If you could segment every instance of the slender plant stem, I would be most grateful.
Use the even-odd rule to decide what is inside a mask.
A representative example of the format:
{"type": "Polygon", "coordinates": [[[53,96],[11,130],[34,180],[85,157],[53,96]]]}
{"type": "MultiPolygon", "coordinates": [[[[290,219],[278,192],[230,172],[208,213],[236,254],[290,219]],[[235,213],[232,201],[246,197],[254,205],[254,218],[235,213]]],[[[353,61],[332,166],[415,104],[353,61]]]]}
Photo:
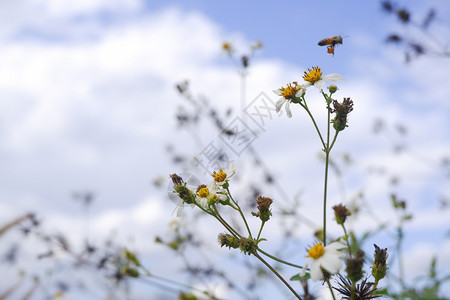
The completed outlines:
{"type": "Polygon", "coordinates": [[[269,264],[256,252],[252,254],[256,257],[264,264],[280,279],[288,288],[295,296],[297,299],[302,300],[302,299],[297,293],[281,275],[269,264]]]}
{"type": "Polygon", "coordinates": [[[338,135],[339,131],[336,131],[332,142],[330,148],[329,146],[329,150],[330,152],[333,147],[338,135]]]}
{"type": "Polygon", "coordinates": [[[341,224],[342,227],[345,235],[345,239],[348,249],[350,258],[351,256],[352,258],[352,253],[350,245],[348,240],[349,238],[349,236],[348,235],[344,224],[341,224]]]}
{"type": "Polygon", "coordinates": [[[314,118],[311,113],[307,105],[305,100],[303,99],[304,104],[303,105],[301,104],[304,108],[310,117],[318,134],[321,141],[323,147],[326,148],[326,146],[320,131],[316,123],[314,118]]]}
{"type": "Polygon", "coordinates": [[[21,222],[27,219],[32,218],[33,215],[30,213],[24,215],[20,217],[19,217],[0,228],[0,235],[4,234],[7,231],[21,222]]]}
{"type": "Polygon", "coordinates": [[[199,206],[200,208],[217,219],[228,231],[236,237],[241,238],[241,235],[228,224],[220,215],[216,208],[214,206],[214,213],[211,213],[199,206]]]}
{"type": "Polygon", "coordinates": [[[233,198],[229,190],[229,188],[227,188],[227,191],[230,198],[237,207],[240,214],[244,222],[246,227],[249,234],[249,237],[252,238],[252,235],[249,226],[243,213],[238,203],[233,198]]]}
{"type": "Polygon", "coordinates": [[[331,116],[330,107],[328,103],[327,108],[328,115],[327,120],[327,139],[326,144],[324,150],[326,155],[325,162],[325,172],[324,187],[324,191],[323,212],[323,241],[325,247],[327,242],[326,237],[326,208],[327,196],[328,174],[330,147],[329,149],[330,142],[330,118],[331,116]]]}
{"type": "Polygon", "coordinates": [[[285,261],[274,256],[266,252],[258,247],[258,251],[265,255],[266,256],[280,263],[288,265],[296,268],[303,269],[303,267],[289,262],[285,261]]]}
{"type": "Polygon", "coordinates": [[[373,287],[372,285],[372,289],[370,295],[370,296],[374,296],[373,295],[377,287],[379,280],[377,279],[376,278],[373,287]]]}
{"type": "Polygon", "coordinates": [[[336,300],[336,298],[333,290],[329,279],[328,278],[327,283],[328,286],[333,299],[334,300],[336,300]]]}
{"type": "Polygon", "coordinates": [[[356,286],[356,282],[352,280],[352,285],[351,296],[351,300],[355,300],[355,294],[356,286]]]}
{"type": "Polygon", "coordinates": [[[166,278],[162,277],[152,274],[146,270],[144,269],[146,273],[147,276],[156,280],[158,280],[166,282],[170,284],[186,288],[192,290],[196,290],[203,293],[205,291],[193,286],[179,282],[166,278]]]}
{"type": "Polygon", "coordinates": [[[403,233],[403,229],[401,223],[398,228],[397,244],[396,247],[398,257],[399,273],[400,283],[403,289],[405,289],[404,276],[404,271],[403,262],[402,251],[403,233]]]}
{"type": "Polygon", "coordinates": [[[265,221],[262,221],[260,229],[257,237],[257,241],[259,241],[261,233],[262,233],[263,228],[265,224],[265,221]]]}

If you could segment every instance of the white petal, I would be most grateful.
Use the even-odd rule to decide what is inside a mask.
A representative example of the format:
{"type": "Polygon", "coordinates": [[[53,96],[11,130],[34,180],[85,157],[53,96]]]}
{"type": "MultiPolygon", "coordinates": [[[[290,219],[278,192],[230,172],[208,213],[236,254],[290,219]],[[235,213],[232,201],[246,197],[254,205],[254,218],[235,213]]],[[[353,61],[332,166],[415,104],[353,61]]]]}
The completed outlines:
{"type": "Polygon", "coordinates": [[[279,112],[284,103],[288,100],[284,98],[280,98],[276,103],[275,105],[277,113],[278,112],[279,112]]]}
{"type": "Polygon", "coordinates": [[[312,85],[310,82],[306,81],[305,80],[303,86],[305,90],[312,85]]]}
{"type": "Polygon", "coordinates": [[[325,80],[322,79],[314,83],[314,86],[319,89],[322,89],[325,85],[326,84],[325,80]]]}
{"type": "Polygon", "coordinates": [[[206,209],[208,208],[208,203],[207,198],[203,198],[197,197],[196,202],[202,207],[206,209]]]}
{"type": "Polygon", "coordinates": [[[333,242],[331,243],[324,248],[327,250],[338,250],[343,249],[347,247],[345,244],[338,242],[333,242]]]}
{"type": "Polygon", "coordinates": [[[321,261],[321,266],[325,269],[332,274],[337,274],[342,266],[342,262],[341,260],[338,256],[328,255],[324,255],[322,260],[321,261]]]}
{"type": "Polygon", "coordinates": [[[300,274],[300,276],[304,276],[306,273],[306,269],[308,266],[308,265],[312,258],[310,257],[308,257],[307,260],[306,260],[302,270],[300,274]]]}
{"type": "Polygon", "coordinates": [[[345,78],[340,75],[336,73],[331,73],[333,74],[329,74],[322,77],[323,80],[330,81],[345,81],[345,78]]]}
{"type": "Polygon", "coordinates": [[[279,96],[282,96],[282,90],[280,89],[276,89],[278,90],[273,90],[274,93],[279,96]]]}
{"type": "Polygon", "coordinates": [[[288,101],[287,102],[285,106],[286,112],[288,117],[291,118],[292,116],[292,114],[290,108],[290,103],[292,102],[288,101]]]}
{"type": "Polygon", "coordinates": [[[297,92],[295,96],[296,97],[301,97],[304,93],[305,92],[304,88],[302,88],[298,91],[297,92]]]}
{"type": "Polygon", "coordinates": [[[310,270],[311,279],[314,281],[317,281],[323,279],[323,273],[321,269],[320,270],[320,265],[319,261],[315,260],[311,265],[310,270]]]}
{"type": "Polygon", "coordinates": [[[216,194],[219,199],[220,200],[222,201],[226,201],[228,197],[226,195],[220,194],[216,194]]]}
{"type": "Polygon", "coordinates": [[[180,201],[177,205],[177,217],[181,217],[182,216],[182,212],[184,207],[184,202],[185,201],[181,200],[180,201]]]}
{"type": "Polygon", "coordinates": [[[234,163],[230,162],[227,168],[227,169],[226,173],[228,178],[232,177],[235,173],[236,171],[234,163]]]}

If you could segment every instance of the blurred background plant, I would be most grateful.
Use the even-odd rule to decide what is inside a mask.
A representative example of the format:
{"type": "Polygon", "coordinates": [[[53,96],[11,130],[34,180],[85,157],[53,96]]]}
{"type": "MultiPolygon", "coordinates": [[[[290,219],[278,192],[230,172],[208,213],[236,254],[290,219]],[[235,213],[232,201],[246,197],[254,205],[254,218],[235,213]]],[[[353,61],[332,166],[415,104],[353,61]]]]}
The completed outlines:
{"type": "MultiPolygon", "coordinates": [[[[275,290],[275,294],[288,298],[290,294],[258,262],[231,251],[221,251],[214,234],[204,228],[215,229],[201,213],[186,207],[182,218],[171,221],[170,215],[164,216],[165,223],[158,228],[159,236],[143,236],[136,232],[126,242],[113,233],[109,236],[97,237],[91,233],[93,225],[91,207],[98,197],[94,191],[73,193],[72,198],[81,204],[83,218],[81,235],[61,232],[59,228],[45,226],[45,210],[3,220],[1,232],[4,273],[16,281],[10,284],[0,285],[0,299],[37,299],[78,298],[143,299],[150,294],[153,299],[214,299],[226,294],[233,299],[237,294],[243,299],[266,299],[267,285],[275,290]],[[135,245],[137,240],[144,240],[164,253],[165,261],[186,277],[174,276],[173,268],[160,268],[153,274],[153,266],[164,256],[149,257],[135,245]]],[[[418,201],[405,192],[411,185],[424,186],[422,193],[429,193],[427,208],[433,211],[431,215],[448,214],[448,183],[450,168],[448,153],[438,156],[415,143],[415,135],[409,128],[408,119],[393,120],[387,116],[375,117],[371,139],[389,142],[391,154],[383,153],[385,161],[378,165],[372,161],[364,166],[366,177],[385,181],[385,199],[375,199],[366,191],[367,183],[360,184],[359,190],[348,186],[361,162],[358,158],[358,149],[337,149],[329,163],[337,186],[335,196],[349,207],[355,222],[348,232],[353,250],[364,249],[366,261],[372,261],[373,243],[389,250],[388,277],[379,287],[380,293],[394,299],[446,299],[450,276],[437,257],[445,257],[448,249],[432,249],[434,258],[423,272],[412,276],[406,271],[405,250],[412,245],[407,238],[413,229],[408,229],[419,217],[417,228],[423,224],[423,210],[409,210],[409,203],[418,201]],[[389,162],[402,159],[406,156],[410,158],[409,163],[416,165],[413,173],[406,167],[402,169],[389,168],[389,162]],[[379,201],[391,201],[392,217],[388,223],[378,209],[379,201]],[[366,226],[361,225],[365,219],[372,221],[366,226]]],[[[276,236],[274,243],[268,245],[272,254],[301,264],[312,233],[320,240],[321,222],[310,214],[307,203],[314,197],[308,193],[309,186],[297,182],[294,191],[291,184],[287,184],[272,156],[263,156],[259,143],[253,143],[238,155],[217,136],[233,137],[238,134],[229,126],[238,117],[250,122],[250,116],[242,113],[255,95],[248,92],[260,89],[258,83],[249,79],[260,51],[273,46],[256,41],[242,47],[231,42],[209,46],[223,51],[225,59],[231,61],[233,72],[238,80],[233,88],[239,99],[226,107],[217,105],[214,97],[197,96],[202,90],[196,90],[196,77],[176,79],[175,89],[181,97],[175,116],[179,130],[187,132],[188,139],[174,139],[164,148],[172,167],[151,180],[164,199],[173,199],[171,209],[175,209],[178,201],[171,192],[168,173],[188,174],[187,183],[195,186],[211,174],[201,166],[201,151],[213,141],[217,149],[216,165],[225,168],[229,161],[238,160],[239,173],[233,179],[243,210],[249,213],[256,210],[256,198],[260,195],[270,195],[276,203],[273,208],[272,229],[267,229],[267,236],[276,236]],[[186,144],[196,144],[193,152],[187,151],[186,144]]],[[[382,11],[397,18],[400,22],[398,31],[387,34],[387,41],[400,46],[408,63],[419,63],[423,55],[444,61],[448,59],[448,42],[442,34],[442,27],[448,27],[448,21],[439,13],[446,4],[438,3],[417,13],[407,2],[403,5],[389,1],[380,1],[382,11]]],[[[306,281],[293,281],[293,286],[305,300],[323,297],[320,285],[311,285],[306,281]]],[[[297,272],[276,262],[275,269],[289,278],[297,272]]],[[[338,60],[348,45],[344,37],[344,44],[338,46],[333,60],[338,60]]],[[[265,128],[256,130],[258,137],[265,139],[266,134],[265,128]]],[[[427,237],[427,227],[418,230],[422,236],[427,237]]],[[[214,93],[226,94],[230,91],[225,88],[214,93]]],[[[324,156],[319,152],[317,161],[323,163],[324,156]]],[[[448,239],[450,229],[446,223],[447,236],[438,239],[448,239]]],[[[231,214],[232,225],[238,223],[231,214]]],[[[328,55],[317,46],[317,51],[328,55]]],[[[303,64],[311,63],[304,57],[303,64]]],[[[310,141],[302,138],[302,144],[310,141]]],[[[333,238],[340,234],[335,230],[333,238]]]]}

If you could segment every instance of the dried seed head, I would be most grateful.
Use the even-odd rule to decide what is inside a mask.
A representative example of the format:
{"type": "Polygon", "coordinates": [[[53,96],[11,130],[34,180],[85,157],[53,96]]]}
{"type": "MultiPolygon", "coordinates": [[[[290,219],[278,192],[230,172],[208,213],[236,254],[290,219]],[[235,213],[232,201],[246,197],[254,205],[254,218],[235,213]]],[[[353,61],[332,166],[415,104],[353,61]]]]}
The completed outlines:
{"type": "Polygon", "coordinates": [[[363,276],[363,272],[364,273],[362,269],[364,261],[364,255],[362,251],[358,250],[355,256],[351,257],[346,260],[346,270],[348,278],[355,282],[359,281],[363,276]]]}
{"type": "Polygon", "coordinates": [[[266,197],[258,196],[257,201],[257,206],[258,212],[254,213],[253,211],[252,214],[253,215],[260,218],[263,222],[267,222],[272,214],[270,209],[270,205],[274,202],[271,198],[266,197]]]}
{"type": "Polygon", "coordinates": [[[225,246],[231,249],[231,248],[235,249],[239,248],[239,240],[235,237],[229,234],[222,234],[224,233],[218,235],[218,241],[221,246],[221,247],[225,246]]]}
{"type": "Polygon", "coordinates": [[[349,113],[353,110],[353,101],[349,98],[344,98],[343,102],[341,103],[335,100],[333,102],[334,110],[332,111],[336,113],[336,117],[332,120],[333,126],[336,131],[340,131],[344,130],[347,125],[347,117],[349,113]]]}
{"type": "Polygon", "coordinates": [[[175,173],[168,176],[171,178],[171,179],[174,185],[179,185],[184,184],[184,182],[182,178],[175,173]]]}
{"type": "Polygon", "coordinates": [[[350,216],[351,214],[351,213],[344,205],[340,204],[339,205],[333,206],[333,208],[335,212],[335,217],[338,224],[340,224],[340,225],[345,223],[347,216],[350,216]]]}
{"type": "Polygon", "coordinates": [[[376,280],[380,280],[385,277],[387,269],[388,269],[387,264],[387,256],[388,258],[387,252],[387,248],[383,249],[381,249],[375,244],[374,244],[375,250],[374,255],[374,259],[372,269],[372,275],[375,279],[376,280]]]}

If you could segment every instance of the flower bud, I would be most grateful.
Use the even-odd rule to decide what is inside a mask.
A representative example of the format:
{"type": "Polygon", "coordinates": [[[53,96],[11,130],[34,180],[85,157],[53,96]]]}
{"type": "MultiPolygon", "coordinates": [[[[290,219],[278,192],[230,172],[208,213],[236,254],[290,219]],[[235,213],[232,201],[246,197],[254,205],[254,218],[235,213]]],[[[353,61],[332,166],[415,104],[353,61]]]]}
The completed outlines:
{"type": "Polygon", "coordinates": [[[336,85],[332,84],[329,86],[328,85],[328,89],[330,93],[331,94],[335,93],[338,89],[338,87],[336,85]]]}
{"type": "Polygon", "coordinates": [[[336,131],[340,131],[344,130],[347,125],[347,117],[349,113],[353,110],[353,101],[349,98],[344,98],[343,102],[341,103],[335,100],[333,102],[334,110],[332,111],[336,113],[336,114],[335,118],[331,121],[333,124],[333,126],[336,131]]]}
{"type": "Polygon", "coordinates": [[[139,277],[139,273],[136,269],[128,267],[124,267],[122,270],[122,273],[127,276],[134,277],[139,277]]]}
{"type": "Polygon", "coordinates": [[[257,213],[252,212],[252,215],[260,218],[263,222],[267,222],[272,214],[270,209],[270,205],[274,202],[271,198],[266,197],[258,196],[257,201],[256,200],[258,207],[257,205],[258,212],[255,212],[257,213]]]}
{"type": "Polygon", "coordinates": [[[178,297],[178,300],[197,300],[198,298],[193,294],[188,294],[181,292],[180,293],[178,297]]]}
{"type": "Polygon", "coordinates": [[[388,269],[387,264],[387,256],[388,258],[387,252],[387,248],[383,249],[381,249],[375,244],[374,243],[375,250],[374,255],[374,259],[372,269],[372,276],[376,279],[374,280],[378,281],[385,277],[387,269],[388,269]]]}
{"type": "Polygon", "coordinates": [[[249,238],[243,238],[239,239],[239,246],[240,250],[246,254],[250,255],[251,254],[256,253],[257,247],[257,245],[253,239],[249,238]]]}
{"type": "Polygon", "coordinates": [[[249,65],[249,57],[245,55],[241,57],[242,66],[245,68],[247,68],[249,65]]]}
{"type": "Polygon", "coordinates": [[[186,184],[181,177],[174,173],[170,175],[170,179],[171,178],[174,185],[174,190],[178,195],[185,203],[190,204],[195,203],[195,196],[193,192],[186,186],[186,184]]]}
{"type": "Polygon", "coordinates": [[[355,256],[351,257],[346,260],[346,270],[348,278],[353,282],[357,282],[358,281],[363,277],[363,273],[364,273],[362,269],[364,261],[364,255],[362,251],[358,250],[355,256]]]}
{"type": "Polygon", "coordinates": [[[351,215],[351,213],[344,205],[340,204],[336,206],[333,206],[335,213],[336,222],[341,225],[344,224],[345,221],[347,217],[351,215]]]}
{"type": "Polygon", "coordinates": [[[126,249],[124,251],[125,257],[127,260],[131,262],[135,265],[139,267],[140,265],[141,267],[141,265],[135,254],[131,252],[126,249]]]}
{"type": "Polygon", "coordinates": [[[218,235],[218,241],[221,246],[221,247],[225,246],[231,249],[231,248],[235,249],[239,248],[239,240],[235,237],[229,234],[222,234],[224,233],[218,235]]]}

